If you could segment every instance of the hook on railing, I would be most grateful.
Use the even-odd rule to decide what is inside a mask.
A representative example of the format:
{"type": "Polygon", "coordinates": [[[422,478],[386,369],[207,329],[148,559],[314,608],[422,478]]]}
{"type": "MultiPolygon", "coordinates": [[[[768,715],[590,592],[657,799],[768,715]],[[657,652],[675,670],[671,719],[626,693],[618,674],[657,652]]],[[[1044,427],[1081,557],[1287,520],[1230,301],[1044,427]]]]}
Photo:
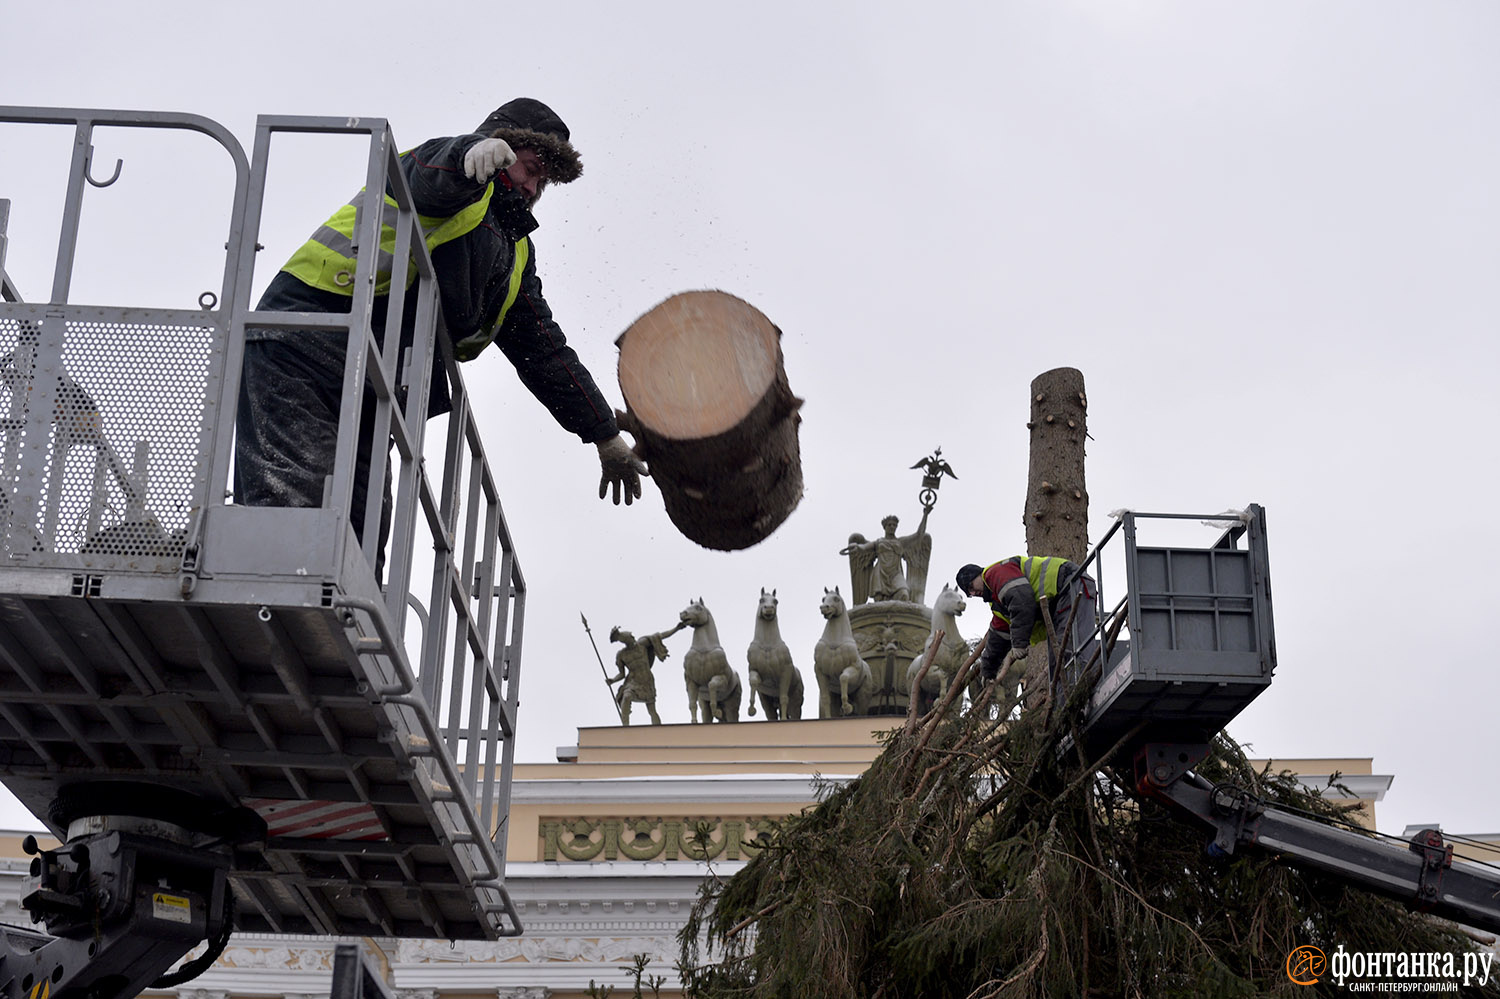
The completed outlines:
{"type": "Polygon", "coordinates": [[[107,179],[103,181],[96,180],[91,173],[92,165],[93,149],[90,145],[89,156],[85,163],[85,179],[93,186],[100,188],[108,187],[118,180],[124,162],[118,158],[112,175],[107,179]]]}

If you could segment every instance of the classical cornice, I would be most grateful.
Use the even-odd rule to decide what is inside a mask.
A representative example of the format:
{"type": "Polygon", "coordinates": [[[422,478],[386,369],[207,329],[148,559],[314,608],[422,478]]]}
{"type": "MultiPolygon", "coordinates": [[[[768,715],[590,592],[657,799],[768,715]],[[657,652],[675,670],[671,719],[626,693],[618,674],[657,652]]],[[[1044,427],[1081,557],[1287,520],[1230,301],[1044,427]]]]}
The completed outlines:
{"type": "Polygon", "coordinates": [[[642,801],[699,805],[735,805],[768,802],[811,802],[817,800],[819,785],[843,785],[856,774],[834,774],[821,776],[724,774],[712,775],[561,779],[516,779],[512,785],[512,803],[524,805],[557,804],[628,804],[642,801]]]}
{"type": "Polygon", "coordinates": [[[1330,800],[1349,801],[1354,800],[1381,801],[1393,782],[1393,775],[1365,774],[1339,774],[1334,787],[1329,785],[1330,775],[1297,774],[1297,781],[1305,788],[1330,800]],[[1340,786],[1347,789],[1348,793],[1340,790],[1340,786]]]}

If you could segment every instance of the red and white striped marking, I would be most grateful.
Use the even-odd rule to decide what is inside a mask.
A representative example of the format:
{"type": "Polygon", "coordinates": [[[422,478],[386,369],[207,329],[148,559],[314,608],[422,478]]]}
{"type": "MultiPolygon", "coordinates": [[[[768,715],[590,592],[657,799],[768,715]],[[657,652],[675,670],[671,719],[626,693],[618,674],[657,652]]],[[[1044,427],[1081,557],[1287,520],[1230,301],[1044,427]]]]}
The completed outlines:
{"type": "Polygon", "coordinates": [[[363,803],[316,801],[297,801],[277,799],[244,799],[243,803],[258,813],[267,823],[269,836],[337,840],[389,840],[372,805],[363,803]]]}

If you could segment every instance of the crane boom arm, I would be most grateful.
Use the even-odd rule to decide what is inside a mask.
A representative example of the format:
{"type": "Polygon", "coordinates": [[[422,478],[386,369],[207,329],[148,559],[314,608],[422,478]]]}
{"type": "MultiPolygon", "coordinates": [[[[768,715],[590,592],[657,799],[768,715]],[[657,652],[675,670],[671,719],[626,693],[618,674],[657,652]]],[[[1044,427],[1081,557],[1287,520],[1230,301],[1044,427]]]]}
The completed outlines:
{"type": "Polygon", "coordinates": [[[1136,766],[1136,791],[1213,830],[1215,837],[1209,850],[1228,855],[1247,844],[1271,852],[1296,865],[1324,871],[1352,885],[1401,901],[1413,908],[1480,929],[1500,933],[1500,870],[1454,858],[1453,849],[1436,829],[1425,829],[1403,846],[1281,809],[1238,788],[1212,785],[1188,769],[1205,755],[1207,746],[1145,746],[1136,766]]]}

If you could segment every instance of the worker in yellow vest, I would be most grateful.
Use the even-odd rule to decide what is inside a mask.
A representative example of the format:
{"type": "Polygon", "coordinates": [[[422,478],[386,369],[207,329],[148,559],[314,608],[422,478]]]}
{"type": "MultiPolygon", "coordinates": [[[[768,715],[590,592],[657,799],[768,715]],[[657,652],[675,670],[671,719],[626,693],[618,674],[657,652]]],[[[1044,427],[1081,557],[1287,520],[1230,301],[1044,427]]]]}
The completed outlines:
{"type": "MultiPolygon", "coordinates": [[[[1046,626],[1041,615],[1041,598],[1046,597],[1058,641],[1075,650],[1092,634],[1097,619],[1094,604],[1096,591],[1093,579],[1080,571],[1078,564],[1059,557],[1016,556],[993,563],[983,568],[976,564],[966,564],[956,573],[956,581],[961,592],[984,599],[992,609],[991,625],[980,660],[982,676],[988,681],[998,677],[1007,658],[1014,664],[1025,658],[1032,646],[1047,643],[1046,626]],[[1071,620],[1071,640],[1063,631],[1071,620]]],[[[1020,666],[1012,665],[1007,673],[1017,674],[1020,666]]]]}
{"type": "MultiPolygon", "coordinates": [[[[516,368],[521,380],[563,428],[597,447],[601,467],[600,498],[612,487],[614,503],[636,499],[646,467],[618,432],[613,409],[566,340],[542,294],[532,233],[538,225],[531,210],[548,184],[567,184],[582,174],[581,160],[560,117],[542,102],[524,97],[502,105],[471,134],[429,140],[400,156],[400,167],[410,188],[432,258],[443,316],[456,358],[468,361],[494,342],[516,368]]],[[[346,337],[343,331],[248,329],[237,423],[235,489],[238,502],[248,505],[320,506],[337,442],[346,337]]],[[[355,210],[362,192],[320,227],[271,281],[257,308],[268,311],[350,312],[353,292],[355,210]]],[[[362,536],[370,452],[369,421],[375,398],[367,389],[349,521],[362,536]]],[[[387,295],[390,289],[395,229],[385,226],[379,263],[373,324],[383,343],[387,295]]],[[[450,405],[440,364],[434,372],[429,416],[446,412],[450,405]]],[[[402,336],[410,339],[417,295],[406,294],[402,336]]]]}

